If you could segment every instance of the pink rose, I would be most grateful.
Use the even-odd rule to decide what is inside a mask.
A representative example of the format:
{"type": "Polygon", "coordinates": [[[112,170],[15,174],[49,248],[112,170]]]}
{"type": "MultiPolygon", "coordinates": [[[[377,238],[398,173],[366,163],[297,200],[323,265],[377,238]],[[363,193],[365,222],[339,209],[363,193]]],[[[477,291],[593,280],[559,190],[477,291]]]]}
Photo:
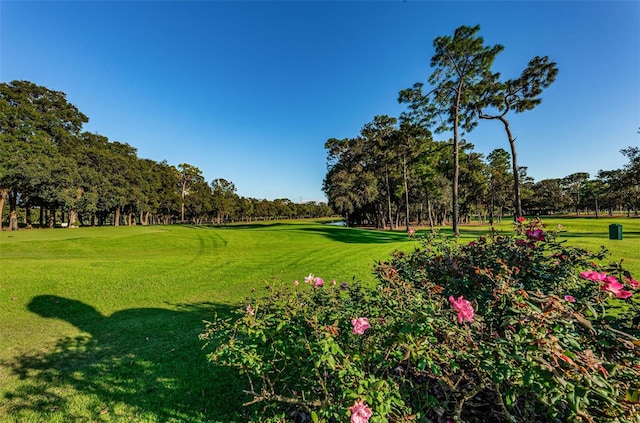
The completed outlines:
{"type": "Polygon", "coordinates": [[[576,301],[575,297],[574,297],[570,295],[565,295],[564,298],[567,301],[573,303],[576,301]]]}
{"type": "Polygon", "coordinates": [[[622,283],[621,283],[614,277],[608,276],[604,281],[606,285],[602,285],[604,290],[608,290],[615,293],[615,292],[619,291],[624,287],[622,283]]]}
{"type": "Polygon", "coordinates": [[[314,280],[314,287],[320,287],[324,285],[324,280],[322,278],[318,277],[317,276],[314,280]]]}
{"type": "Polygon", "coordinates": [[[471,304],[468,300],[463,299],[463,296],[458,297],[457,301],[453,296],[449,296],[449,300],[452,304],[454,308],[458,313],[458,320],[459,324],[462,324],[463,320],[469,321],[469,322],[473,321],[474,313],[473,308],[471,304]]]}
{"type": "Polygon", "coordinates": [[[366,406],[363,401],[356,401],[352,407],[349,407],[349,411],[351,412],[351,420],[350,418],[351,423],[368,423],[369,418],[371,417],[373,413],[371,409],[366,406]]]}
{"type": "Polygon", "coordinates": [[[526,234],[528,238],[534,241],[543,241],[545,240],[545,236],[544,232],[540,229],[536,229],[534,230],[528,230],[527,229],[526,234]]]}
{"type": "Polygon", "coordinates": [[[620,290],[615,293],[616,297],[621,299],[625,299],[630,297],[634,294],[632,292],[624,290],[620,290]]]}
{"type": "Polygon", "coordinates": [[[371,327],[369,323],[368,318],[359,318],[355,319],[352,319],[351,322],[353,326],[353,334],[357,334],[362,335],[366,329],[370,328],[371,327]]]}
{"type": "Polygon", "coordinates": [[[599,282],[603,282],[607,277],[606,273],[601,273],[596,271],[588,270],[590,271],[585,271],[580,273],[580,277],[584,278],[585,279],[594,281],[599,282]]]}
{"type": "Polygon", "coordinates": [[[605,284],[602,287],[603,290],[609,291],[616,295],[617,298],[624,299],[631,297],[633,294],[629,291],[623,290],[624,285],[618,281],[615,277],[611,276],[607,276],[604,280],[605,284]]]}

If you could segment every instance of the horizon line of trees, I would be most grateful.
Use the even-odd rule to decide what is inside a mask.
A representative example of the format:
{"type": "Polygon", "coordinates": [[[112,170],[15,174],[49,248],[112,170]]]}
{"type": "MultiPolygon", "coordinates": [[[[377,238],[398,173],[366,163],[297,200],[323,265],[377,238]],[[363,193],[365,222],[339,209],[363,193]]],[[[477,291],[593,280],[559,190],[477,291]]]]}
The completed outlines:
{"type": "Polygon", "coordinates": [[[31,227],[36,220],[41,227],[53,227],[62,220],[69,226],[88,225],[141,225],[189,222],[200,224],[208,222],[219,224],[234,221],[328,216],[333,213],[326,203],[310,201],[300,205],[286,198],[271,200],[250,198],[238,196],[233,182],[218,178],[207,184],[201,171],[195,166],[184,163],[177,166],[138,157],[136,149],[129,144],[110,140],[105,136],[81,130],[88,117],[67,101],[66,94],[26,81],[14,81],[0,84],[0,231],[3,226],[5,203],[8,207],[8,228],[18,230],[21,213],[24,226],[31,227]]]}
{"type": "Polygon", "coordinates": [[[433,43],[435,52],[431,60],[432,72],[427,80],[430,90],[421,82],[399,92],[398,101],[408,107],[398,118],[385,115],[375,116],[371,122],[364,124],[358,136],[344,139],[331,138],[325,142],[328,170],[323,182],[323,189],[333,210],[343,215],[350,225],[368,225],[392,230],[403,224],[408,231],[411,222],[433,226],[451,223],[454,235],[459,236],[459,224],[469,221],[473,215],[490,224],[508,214],[515,218],[529,214],[591,209],[598,215],[601,209],[637,211],[640,163],[637,146],[620,151],[630,160],[624,169],[599,172],[596,180],[590,180],[587,173],[578,173],[561,178],[534,182],[526,173],[527,168],[518,164],[516,144],[509,121],[509,115],[531,110],[541,103],[541,93],[554,82],[558,73],[557,65],[546,56],[535,56],[517,78],[505,79],[492,69],[495,58],[503,49],[502,45],[487,46],[478,34],[478,26],[461,26],[450,36],[437,37],[433,43]],[[474,145],[466,139],[481,120],[501,122],[510,151],[498,147],[486,157],[473,151],[474,145]],[[448,140],[434,141],[433,134],[452,134],[448,140]]]}

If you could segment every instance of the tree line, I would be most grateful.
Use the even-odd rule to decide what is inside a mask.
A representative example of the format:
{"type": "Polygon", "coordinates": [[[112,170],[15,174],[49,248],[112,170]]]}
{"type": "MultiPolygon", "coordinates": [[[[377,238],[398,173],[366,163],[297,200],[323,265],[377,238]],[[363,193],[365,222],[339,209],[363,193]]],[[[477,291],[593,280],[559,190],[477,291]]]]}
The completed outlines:
{"type": "Polygon", "coordinates": [[[200,169],[193,165],[184,163],[177,166],[138,157],[134,147],[82,129],[83,124],[88,122],[88,117],[67,101],[65,93],[52,90],[28,81],[13,81],[0,84],[0,230],[5,216],[10,229],[17,230],[21,219],[28,228],[37,223],[44,227],[52,227],[61,222],[68,226],[89,225],[141,225],[185,222],[202,223],[220,223],[261,219],[329,216],[332,212],[325,202],[311,202],[297,204],[287,198],[272,200],[258,199],[239,196],[233,183],[221,178],[206,182],[200,169]],[[3,212],[8,205],[8,214],[3,212]]]}
{"type": "Polygon", "coordinates": [[[481,27],[460,26],[452,36],[437,37],[433,42],[435,52],[431,60],[432,71],[427,80],[429,91],[422,81],[399,92],[398,101],[408,107],[398,118],[380,114],[364,125],[357,137],[341,139],[330,138],[326,143],[328,170],[323,183],[323,189],[333,209],[344,216],[352,226],[360,224],[393,229],[403,224],[408,231],[410,221],[433,226],[451,222],[455,236],[459,234],[458,225],[474,217],[491,223],[507,214],[516,218],[525,214],[562,212],[573,209],[577,211],[591,209],[597,214],[604,208],[611,213],[619,208],[636,211],[640,155],[637,148],[631,147],[621,151],[630,161],[624,169],[600,172],[594,181],[585,173],[578,173],[562,178],[535,182],[527,174],[527,167],[519,165],[515,139],[509,120],[511,115],[531,110],[541,103],[541,93],[554,82],[558,73],[558,65],[546,56],[533,57],[518,78],[506,79],[492,69],[496,56],[504,50],[502,45],[487,46],[478,34],[481,27]],[[474,151],[468,136],[481,121],[501,123],[510,151],[498,147],[486,157],[474,151]],[[452,137],[443,141],[434,140],[433,135],[448,133],[452,137]]]}

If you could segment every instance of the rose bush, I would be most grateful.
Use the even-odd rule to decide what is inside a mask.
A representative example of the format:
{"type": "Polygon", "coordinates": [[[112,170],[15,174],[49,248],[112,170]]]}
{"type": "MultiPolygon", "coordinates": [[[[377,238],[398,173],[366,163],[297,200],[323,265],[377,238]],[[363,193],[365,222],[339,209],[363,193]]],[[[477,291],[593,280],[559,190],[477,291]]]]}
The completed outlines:
{"type": "Polygon", "coordinates": [[[640,421],[640,315],[638,283],[620,264],[601,266],[605,251],[594,253],[558,242],[553,231],[545,231],[540,221],[517,221],[515,237],[493,233],[464,245],[433,233],[412,253],[396,252],[389,261],[376,265],[378,285],[370,290],[355,283],[323,284],[313,274],[304,279],[308,284],[288,284],[270,288],[267,297],[248,299],[236,319],[213,319],[203,336],[209,349],[208,357],[215,365],[234,366],[247,377],[245,419],[259,421],[392,422],[411,421],[434,422],[546,422],[550,421],[627,422],[640,421]]]}

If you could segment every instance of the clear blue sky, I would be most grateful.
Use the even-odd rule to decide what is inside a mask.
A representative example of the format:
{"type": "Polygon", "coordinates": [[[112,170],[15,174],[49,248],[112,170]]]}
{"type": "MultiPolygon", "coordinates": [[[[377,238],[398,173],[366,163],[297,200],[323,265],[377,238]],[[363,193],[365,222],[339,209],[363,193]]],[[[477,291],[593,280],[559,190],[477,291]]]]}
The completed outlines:
{"type": "MultiPolygon", "coordinates": [[[[544,92],[542,105],[511,120],[517,140],[519,161],[536,181],[583,171],[595,176],[598,170],[620,168],[626,161],[618,150],[640,142],[640,1],[437,2],[433,1],[340,2],[98,1],[46,2],[1,0],[0,5],[0,81],[25,80],[67,93],[67,98],[91,119],[84,129],[136,147],[139,157],[179,164],[184,162],[200,167],[207,181],[222,177],[235,183],[239,195],[257,198],[288,198],[294,201],[325,200],[321,187],[326,171],[325,140],[356,136],[363,125],[379,114],[399,115],[404,109],[397,102],[397,92],[429,77],[433,38],[452,34],[457,26],[480,24],[485,43],[505,45],[493,68],[506,77],[517,77],[534,55],[548,55],[560,69],[556,82],[544,92]]],[[[485,121],[466,138],[483,154],[509,146],[500,123],[485,121]]]]}

